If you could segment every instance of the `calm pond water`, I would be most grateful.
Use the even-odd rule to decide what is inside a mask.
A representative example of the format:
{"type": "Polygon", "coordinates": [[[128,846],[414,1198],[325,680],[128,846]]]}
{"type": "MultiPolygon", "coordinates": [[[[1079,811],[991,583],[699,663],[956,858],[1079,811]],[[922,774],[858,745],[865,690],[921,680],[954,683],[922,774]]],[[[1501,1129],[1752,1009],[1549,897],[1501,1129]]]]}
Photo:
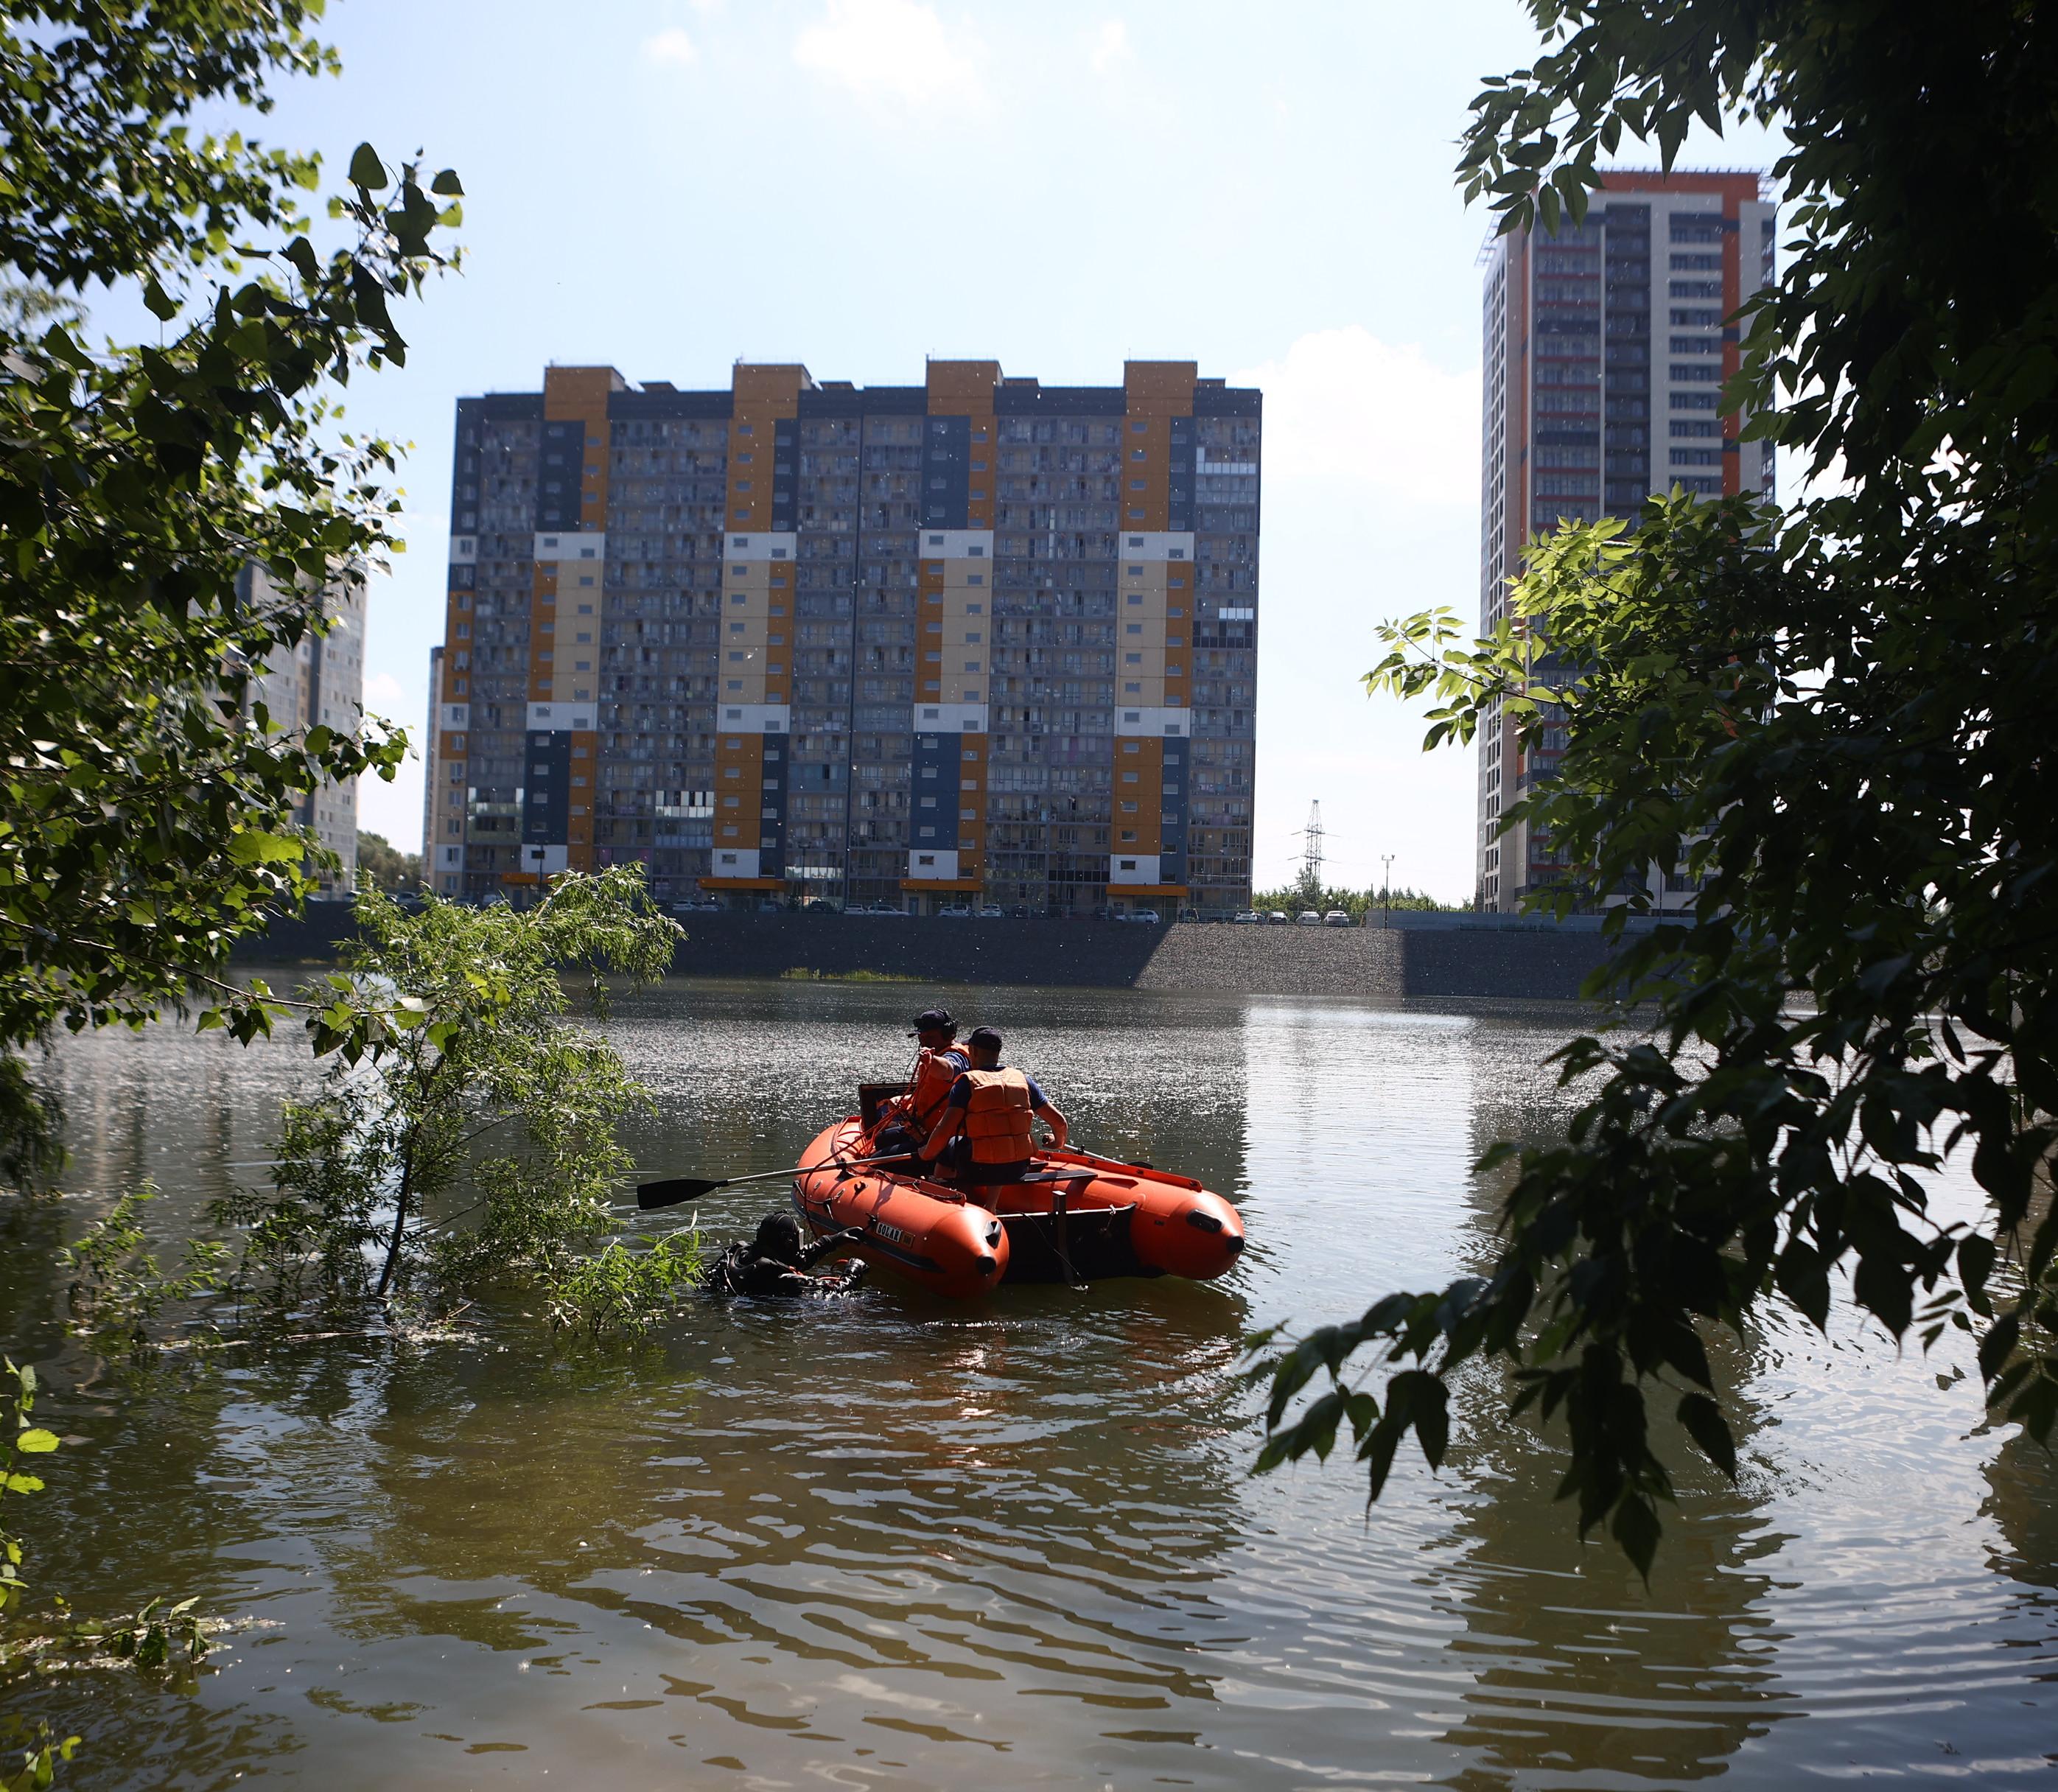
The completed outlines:
{"type": "MultiPolygon", "coordinates": [[[[1371,1514],[1348,1464],[1254,1480],[1238,1339],[1259,1325],[1345,1316],[1380,1293],[1478,1266],[1488,1247],[1492,1200],[1468,1172],[1484,1144],[1547,1127],[1564,1103],[1540,1062],[1567,1024],[1562,1013],[1467,1015],[1308,1002],[1017,990],[944,992],[961,1016],[996,1023],[1092,1146],[1186,1169],[1240,1202],[1253,1243],[1230,1280],[1020,1289],[957,1309],[880,1284],[848,1307],[796,1311],[698,1303],[640,1352],[556,1351],[520,1331],[399,1351],[347,1339],[197,1377],[159,1370],[149,1393],[67,1351],[54,1325],[50,1250],[111,1191],[155,1176],[171,1227],[267,1150],[276,1099],[306,1071],[296,1046],[250,1051],[169,1031],[66,1043],[56,1065],[71,1110],[77,1200],[5,1220],[4,1332],[63,1385],[44,1413],[72,1439],[34,1512],[38,1578],[90,1611],[164,1590],[242,1622],[201,1675],[166,1687],[94,1674],[49,1689],[39,1707],[85,1736],[79,1786],[521,1786],[1298,1788],[1373,1785],[1613,1788],[1857,1778],[2043,1784],[2058,1774],[2058,1477],[2044,1452],[1991,1430],[1954,1359],[1900,1355],[1878,1338],[1777,1329],[1728,1354],[1747,1468],[1739,1488],[1689,1474],[1649,1588],[1607,1548],[1577,1544],[1546,1444],[1497,1420],[1497,1381],[1468,1391],[1450,1462],[1433,1477],[1411,1453],[1371,1514]]],[[[611,1031],[658,1101],[634,1148],[654,1173],[773,1168],[905,1057],[904,1016],[932,992],[903,987],[678,983],[621,1009],[611,1031]]],[[[778,1185],[716,1197],[700,1223],[725,1238],[781,1199],[778,1185]]]]}

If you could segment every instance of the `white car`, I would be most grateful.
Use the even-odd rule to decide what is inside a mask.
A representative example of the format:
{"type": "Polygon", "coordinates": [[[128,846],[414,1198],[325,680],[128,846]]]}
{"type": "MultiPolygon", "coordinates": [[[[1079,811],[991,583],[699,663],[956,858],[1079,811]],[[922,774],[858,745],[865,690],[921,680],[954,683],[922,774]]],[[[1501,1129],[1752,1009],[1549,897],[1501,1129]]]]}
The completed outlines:
{"type": "Polygon", "coordinates": [[[967,905],[959,903],[940,908],[936,912],[937,918],[971,918],[974,911],[967,905]]]}
{"type": "Polygon", "coordinates": [[[984,904],[978,908],[975,912],[976,918],[985,919],[1006,919],[1006,910],[1002,906],[995,904],[984,904]]]}
{"type": "Polygon", "coordinates": [[[1239,912],[1233,916],[1233,924],[1261,924],[1265,918],[1263,915],[1255,910],[1239,912]]]}
{"type": "Polygon", "coordinates": [[[1297,924],[1305,927],[1322,925],[1322,917],[1317,912],[1307,911],[1300,912],[1297,918],[1297,924]]]}
{"type": "Polygon", "coordinates": [[[1349,928],[1353,924],[1349,912],[1340,909],[1326,912],[1322,917],[1323,924],[1329,927],[1339,928],[1349,928]]]}

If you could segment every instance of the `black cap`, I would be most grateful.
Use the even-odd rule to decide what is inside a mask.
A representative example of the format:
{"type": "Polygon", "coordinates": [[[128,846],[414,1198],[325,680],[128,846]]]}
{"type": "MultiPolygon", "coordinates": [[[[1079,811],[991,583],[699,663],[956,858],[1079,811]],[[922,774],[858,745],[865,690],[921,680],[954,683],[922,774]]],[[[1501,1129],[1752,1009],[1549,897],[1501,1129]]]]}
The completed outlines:
{"type": "Polygon", "coordinates": [[[957,1024],[947,1009],[932,1008],[924,1011],[916,1017],[912,1034],[918,1034],[924,1031],[939,1030],[954,1034],[957,1024]]]}
{"type": "Polygon", "coordinates": [[[1001,1051],[1003,1043],[1001,1034],[992,1027],[982,1026],[974,1029],[967,1037],[966,1044],[974,1049],[990,1050],[997,1054],[1001,1051]]]}

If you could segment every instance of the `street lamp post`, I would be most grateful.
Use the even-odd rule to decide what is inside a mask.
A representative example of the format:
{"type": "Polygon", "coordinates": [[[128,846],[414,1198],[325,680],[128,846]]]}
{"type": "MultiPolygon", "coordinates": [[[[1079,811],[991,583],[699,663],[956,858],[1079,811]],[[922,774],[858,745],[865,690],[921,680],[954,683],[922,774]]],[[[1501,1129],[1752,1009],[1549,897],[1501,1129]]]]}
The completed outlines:
{"type": "Polygon", "coordinates": [[[1381,854],[1383,870],[1381,900],[1383,930],[1389,928],[1389,909],[1390,884],[1390,866],[1396,854],[1381,854]]]}

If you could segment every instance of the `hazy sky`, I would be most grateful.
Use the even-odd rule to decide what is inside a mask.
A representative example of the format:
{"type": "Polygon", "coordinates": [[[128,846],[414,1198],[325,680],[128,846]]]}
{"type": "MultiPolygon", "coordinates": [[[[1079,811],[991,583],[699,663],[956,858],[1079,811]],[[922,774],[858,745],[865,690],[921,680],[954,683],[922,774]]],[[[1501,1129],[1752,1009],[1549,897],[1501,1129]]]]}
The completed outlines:
{"type": "MultiPolygon", "coordinates": [[[[1514,4],[1116,3],[1116,0],[602,0],[580,7],[524,0],[334,0],[323,34],[342,51],[343,77],[291,87],[260,135],[325,150],[336,177],[357,140],[458,169],[465,183],[466,268],[403,315],[409,363],[352,387],[351,420],[416,444],[405,475],[411,549],[372,598],[367,705],[419,729],[443,584],[452,402],[462,394],[537,388],[546,362],[612,364],[631,380],[725,387],[736,358],[805,361],[818,378],[916,383],[926,356],[985,356],[1050,383],[1117,383],[1124,358],[1180,358],[1266,392],[1255,859],[1261,886],[1290,872],[1310,801],[1321,801],[1334,881],[1370,884],[1390,852],[1394,879],[1455,899],[1472,892],[1474,777],[1470,749],[1421,755],[1420,720],[1360,688],[1379,618],[1440,602],[1476,612],[1480,213],[1462,207],[1449,173],[1477,77],[1525,63],[1535,44],[1514,4]]],[[[420,836],[419,764],[395,788],[367,783],[360,823],[411,848],[420,836]]]]}

